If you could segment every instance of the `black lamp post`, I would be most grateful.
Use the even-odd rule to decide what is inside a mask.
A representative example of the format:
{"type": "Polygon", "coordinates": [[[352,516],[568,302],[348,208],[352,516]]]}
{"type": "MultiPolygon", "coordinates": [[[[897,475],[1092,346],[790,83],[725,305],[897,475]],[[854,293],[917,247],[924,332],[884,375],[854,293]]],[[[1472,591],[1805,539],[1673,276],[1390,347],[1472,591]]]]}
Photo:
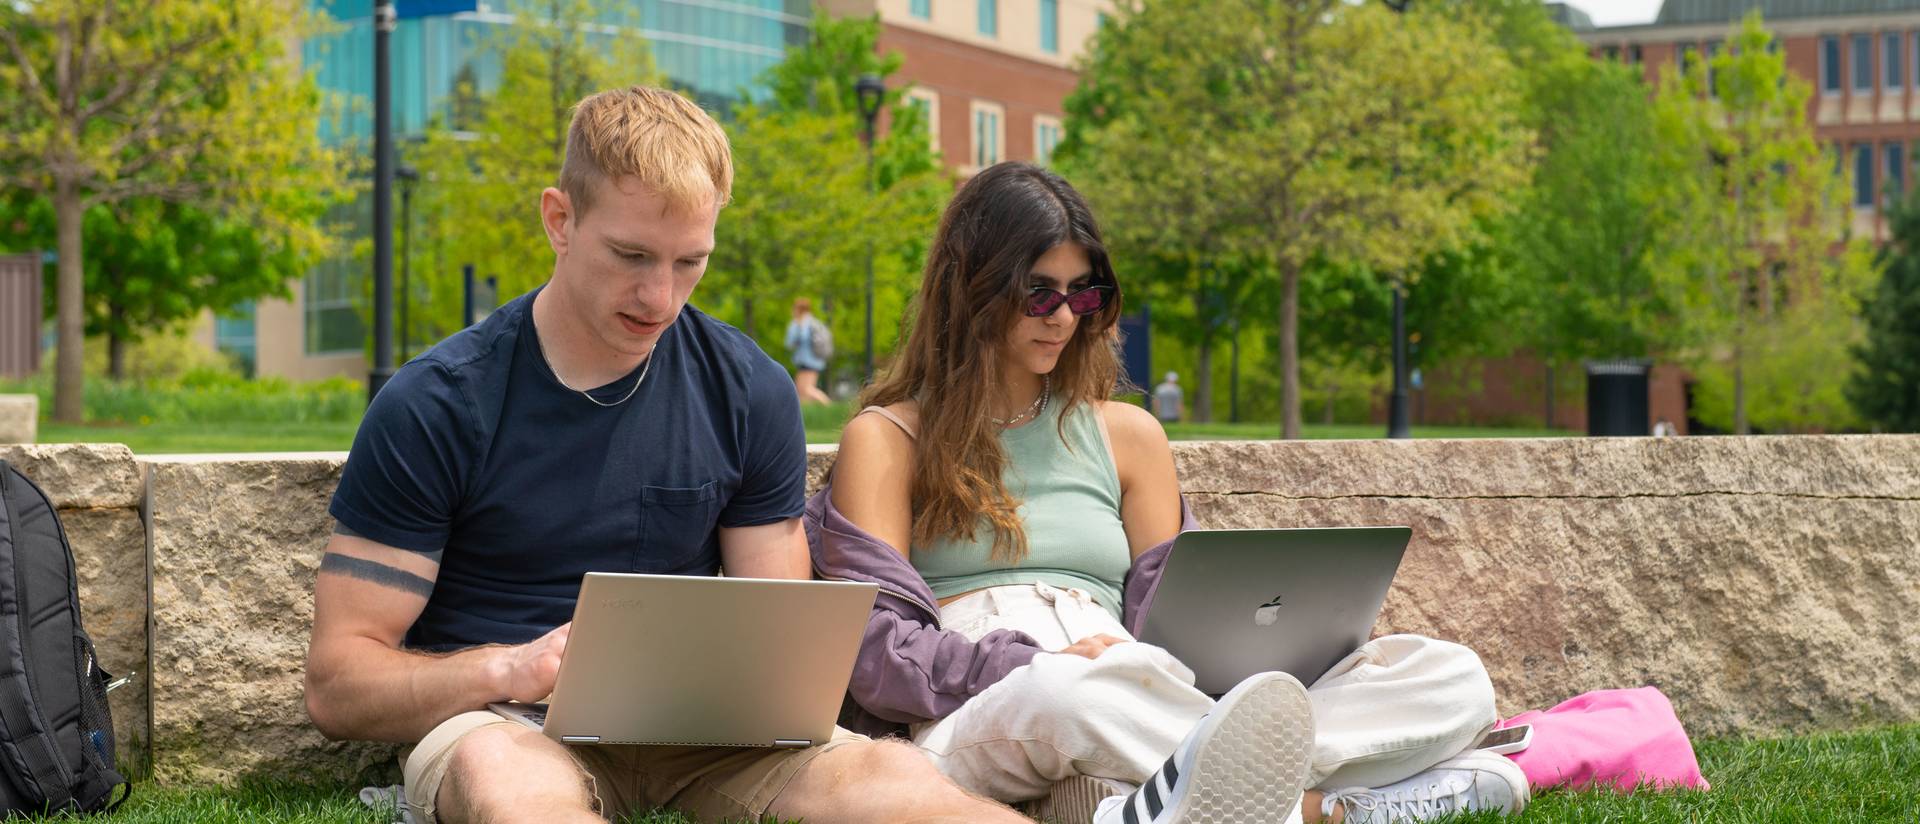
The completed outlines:
{"type": "Polygon", "coordinates": [[[390,49],[391,34],[397,26],[397,13],[393,0],[379,0],[373,8],[374,50],[374,139],[375,167],[373,201],[374,353],[368,388],[369,403],[393,374],[393,221],[391,197],[395,170],[392,125],[390,49]]]}
{"type": "MultiPolygon", "coordinates": [[[[1405,439],[1411,437],[1408,412],[1408,358],[1405,325],[1405,285],[1403,277],[1396,277],[1392,285],[1392,358],[1393,380],[1389,406],[1388,439],[1405,439]]],[[[1384,0],[1385,4],[1396,13],[1403,13],[1412,0],[1384,0]]],[[[1396,164],[1395,173],[1397,178],[1398,169],[1396,164]]]]}
{"type": "Polygon", "coordinates": [[[1403,439],[1411,437],[1408,411],[1408,357],[1404,310],[1405,285],[1397,277],[1392,285],[1392,355],[1393,383],[1390,397],[1388,438],[1403,439]]]}
{"type": "MultiPolygon", "coordinates": [[[[885,92],[885,87],[881,78],[872,74],[862,74],[855,84],[860,114],[864,121],[863,140],[865,145],[867,162],[866,185],[870,200],[874,192],[874,158],[875,124],[885,92]]],[[[874,306],[873,242],[869,234],[866,247],[865,312],[865,355],[866,379],[870,381],[875,373],[874,338],[873,324],[874,306]]]]}
{"type": "Polygon", "coordinates": [[[415,184],[421,177],[413,166],[401,165],[395,169],[395,176],[401,183],[401,237],[398,309],[398,361],[403,362],[407,361],[410,336],[409,316],[410,274],[411,198],[415,184]]]}

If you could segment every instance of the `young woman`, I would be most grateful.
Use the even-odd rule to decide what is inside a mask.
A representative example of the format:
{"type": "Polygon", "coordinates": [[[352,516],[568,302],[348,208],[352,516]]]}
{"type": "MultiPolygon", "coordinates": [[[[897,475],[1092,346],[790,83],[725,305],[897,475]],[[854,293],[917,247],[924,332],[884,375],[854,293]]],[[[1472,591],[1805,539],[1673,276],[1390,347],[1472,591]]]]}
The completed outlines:
{"type": "Polygon", "coordinates": [[[1401,635],[1373,641],[1307,691],[1285,673],[1257,674],[1216,702],[1193,687],[1193,673],[1163,650],[1134,642],[1130,633],[1173,537],[1187,524],[1169,444],[1157,421],[1141,407],[1108,401],[1118,376],[1115,332],[1121,290],[1089,208],[1065,180],[1039,167],[1006,162],[983,171],[959,190],[945,213],[928,262],[911,330],[892,364],[862,398],[866,408],[845,427],[831,484],[810,503],[808,521],[817,569],[826,577],[873,581],[883,585],[849,691],[869,731],[899,722],[944,772],[971,791],[1012,803],[1071,788],[1114,796],[1099,802],[1097,822],[1150,821],[1411,820],[1416,812],[1460,808],[1518,809],[1527,792],[1517,767],[1497,756],[1428,769],[1462,751],[1495,720],[1490,681],[1471,650],[1442,642],[1401,635]],[[1304,786],[1378,786],[1406,781],[1410,786],[1311,794],[1298,806],[1304,786]],[[1396,711],[1392,698],[1416,692],[1420,697],[1396,711]]]}

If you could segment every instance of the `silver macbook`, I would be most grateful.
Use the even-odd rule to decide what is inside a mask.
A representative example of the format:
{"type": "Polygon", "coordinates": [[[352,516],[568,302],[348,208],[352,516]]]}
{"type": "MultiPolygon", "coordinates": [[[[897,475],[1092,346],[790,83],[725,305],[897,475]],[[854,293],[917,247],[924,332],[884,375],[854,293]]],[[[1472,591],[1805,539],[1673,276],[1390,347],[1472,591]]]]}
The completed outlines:
{"type": "Polygon", "coordinates": [[[547,704],[494,703],[491,708],[565,743],[805,747],[830,740],[878,587],[862,583],[600,573],[585,575],[555,688],[547,704]]]}
{"type": "Polygon", "coordinates": [[[1141,629],[1139,640],[1163,647],[1196,672],[1196,686],[1208,695],[1221,695],[1253,673],[1280,670],[1295,676],[1303,685],[1311,685],[1341,659],[1368,640],[1410,537],[1410,527],[1187,531],[1177,536],[1141,629]]]}

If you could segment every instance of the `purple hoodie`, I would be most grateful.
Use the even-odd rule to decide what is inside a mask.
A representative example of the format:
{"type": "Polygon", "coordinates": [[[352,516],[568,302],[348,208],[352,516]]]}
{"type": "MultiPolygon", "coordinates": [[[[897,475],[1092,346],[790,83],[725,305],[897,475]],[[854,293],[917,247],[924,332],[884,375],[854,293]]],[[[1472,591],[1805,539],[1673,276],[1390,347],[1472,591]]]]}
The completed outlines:
{"type": "MultiPolygon", "coordinates": [[[[975,643],[959,633],[941,629],[937,601],[924,579],[899,552],[846,519],[832,504],[830,483],[808,501],[803,519],[816,575],[823,579],[874,583],[880,587],[855,664],[839,723],[843,728],[876,737],[904,733],[904,725],[942,718],[1043,651],[1031,636],[1014,630],[994,630],[975,643]]],[[[1147,605],[1151,602],[1172,543],[1171,539],[1135,558],[1124,579],[1122,624],[1136,635],[1147,605]]],[[[1182,501],[1182,531],[1196,527],[1191,513],[1182,501]]]]}

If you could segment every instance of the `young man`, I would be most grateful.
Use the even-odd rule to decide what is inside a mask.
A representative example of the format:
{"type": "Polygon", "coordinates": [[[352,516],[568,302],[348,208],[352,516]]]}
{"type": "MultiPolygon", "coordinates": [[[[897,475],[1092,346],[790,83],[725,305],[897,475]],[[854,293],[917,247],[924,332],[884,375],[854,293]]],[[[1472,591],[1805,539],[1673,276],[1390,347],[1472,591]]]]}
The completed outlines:
{"type": "Polygon", "coordinates": [[[554,687],[582,574],[591,570],[706,575],[807,578],[811,572],[802,528],[805,445],[795,395],[783,369],[742,334],[685,305],[712,252],[717,213],[729,198],[733,169],[724,131],[698,107],[672,92],[638,87],[597,93],[576,106],[558,187],[540,193],[540,217],[556,259],[551,281],[401,368],[368,409],[330,510],[338,524],[319,571],[306,680],[308,711],[328,737],[413,743],[404,758],[407,805],[420,821],[586,821],[664,805],[704,820],[778,818],[816,821],[1023,821],[1006,808],[966,796],[911,748],[839,732],[832,743],[800,751],[686,747],[567,747],[484,709],[490,701],[541,701],[554,687]]]}

